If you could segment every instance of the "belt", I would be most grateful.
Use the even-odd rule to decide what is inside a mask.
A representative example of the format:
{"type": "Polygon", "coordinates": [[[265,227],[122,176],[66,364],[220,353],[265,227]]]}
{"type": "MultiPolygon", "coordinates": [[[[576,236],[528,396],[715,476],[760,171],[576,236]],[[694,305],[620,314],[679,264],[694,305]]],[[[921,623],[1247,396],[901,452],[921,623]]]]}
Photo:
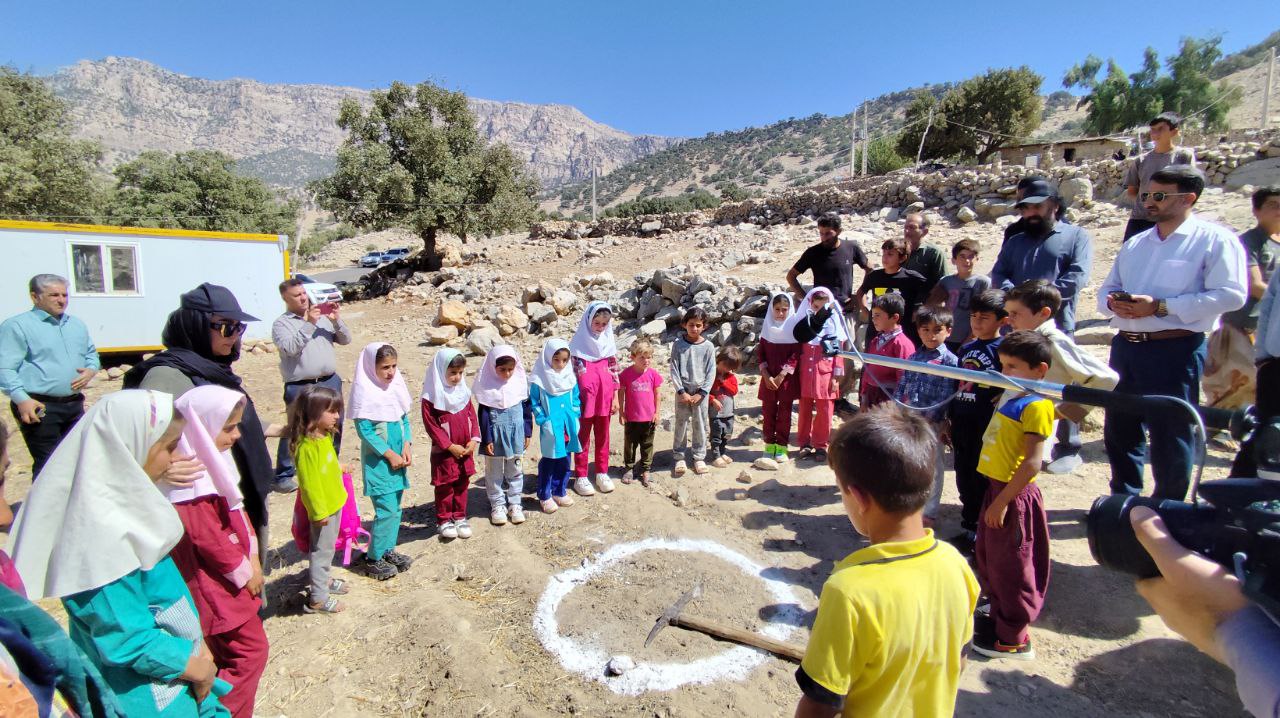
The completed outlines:
{"type": "Polygon", "coordinates": [[[310,379],[306,379],[286,382],[286,385],[308,385],[324,383],[331,379],[336,375],[331,373],[331,374],[321,377],[310,379]]]}
{"type": "Polygon", "coordinates": [[[28,392],[29,397],[42,403],[71,403],[82,402],[85,398],[83,394],[79,393],[65,396],[54,396],[30,392],[28,392]]]}
{"type": "Polygon", "coordinates": [[[1127,341],[1134,343],[1138,343],[1186,337],[1194,335],[1199,333],[1188,330],[1182,329],[1170,329],[1152,332],[1140,332],[1118,331],[1119,336],[1127,341]]]}

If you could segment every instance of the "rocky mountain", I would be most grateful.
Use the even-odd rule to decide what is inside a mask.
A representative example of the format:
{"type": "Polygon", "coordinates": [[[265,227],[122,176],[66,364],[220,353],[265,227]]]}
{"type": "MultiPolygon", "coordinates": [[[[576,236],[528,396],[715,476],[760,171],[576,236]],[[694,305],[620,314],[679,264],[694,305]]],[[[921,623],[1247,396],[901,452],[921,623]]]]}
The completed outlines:
{"type": "MultiPolygon", "coordinates": [[[[240,159],[242,168],[280,186],[297,187],[330,171],[343,134],[335,124],[339,104],[348,97],[367,103],[369,92],[361,89],[323,85],[268,84],[248,79],[208,80],[179,74],[140,59],[109,57],[100,61],[81,61],[46,78],[55,92],[69,103],[79,136],[101,140],[111,164],[129,159],[146,150],[216,149],[240,159]]],[[[674,138],[630,134],[591,120],[576,108],[565,105],[503,102],[474,98],[470,101],[482,134],[495,141],[503,141],[528,160],[531,169],[547,188],[589,176],[589,154],[596,154],[605,172],[680,141],[674,138]]]]}

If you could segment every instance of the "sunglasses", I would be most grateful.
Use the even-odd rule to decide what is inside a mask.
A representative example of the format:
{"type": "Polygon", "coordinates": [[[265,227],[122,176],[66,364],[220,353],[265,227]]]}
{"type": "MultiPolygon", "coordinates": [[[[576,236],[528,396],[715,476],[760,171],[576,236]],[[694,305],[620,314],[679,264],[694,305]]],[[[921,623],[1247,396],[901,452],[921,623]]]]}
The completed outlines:
{"type": "Polygon", "coordinates": [[[211,322],[210,327],[218,332],[223,338],[230,338],[243,332],[247,327],[246,323],[235,321],[225,321],[221,322],[211,322]]]}
{"type": "Polygon", "coordinates": [[[1182,196],[1192,194],[1188,192],[1171,193],[1161,192],[1144,192],[1139,195],[1141,201],[1146,202],[1149,198],[1157,202],[1162,202],[1169,197],[1182,196]]]}

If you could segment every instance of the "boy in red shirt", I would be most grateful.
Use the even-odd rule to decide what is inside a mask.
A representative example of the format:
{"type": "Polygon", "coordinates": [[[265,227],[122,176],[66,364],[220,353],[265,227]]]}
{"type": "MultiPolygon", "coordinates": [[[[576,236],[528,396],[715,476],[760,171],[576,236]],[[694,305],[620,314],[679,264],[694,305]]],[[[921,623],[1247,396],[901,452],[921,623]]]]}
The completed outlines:
{"type": "MultiPolygon", "coordinates": [[[[876,336],[868,342],[866,353],[903,359],[909,358],[916,350],[912,341],[906,336],[900,323],[906,309],[906,303],[901,294],[883,294],[873,301],[871,315],[873,324],[877,332],[876,336]]],[[[865,410],[891,399],[903,374],[902,370],[868,364],[863,368],[861,394],[861,409],[865,410]]]]}
{"type": "Polygon", "coordinates": [[[725,346],[717,355],[717,374],[709,395],[709,405],[711,424],[710,452],[713,466],[723,468],[733,462],[726,452],[726,444],[733,431],[734,417],[734,398],[738,392],[738,381],[734,372],[740,368],[743,362],[742,352],[736,346],[725,346]]]}

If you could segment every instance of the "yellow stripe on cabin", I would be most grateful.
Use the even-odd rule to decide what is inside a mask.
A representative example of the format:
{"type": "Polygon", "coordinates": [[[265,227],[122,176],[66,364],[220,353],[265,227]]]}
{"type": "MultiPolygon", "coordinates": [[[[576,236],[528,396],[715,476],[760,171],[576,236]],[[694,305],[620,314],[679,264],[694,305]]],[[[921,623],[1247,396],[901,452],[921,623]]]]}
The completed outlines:
{"type": "Polygon", "coordinates": [[[109,226],[67,223],[12,220],[0,220],[0,229],[29,230],[48,232],[60,232],[133,236],[146,236],[192,238],[228,241],[278,242],[281,236],[270,234],[226,232],[177,229],[109,226]]]}

